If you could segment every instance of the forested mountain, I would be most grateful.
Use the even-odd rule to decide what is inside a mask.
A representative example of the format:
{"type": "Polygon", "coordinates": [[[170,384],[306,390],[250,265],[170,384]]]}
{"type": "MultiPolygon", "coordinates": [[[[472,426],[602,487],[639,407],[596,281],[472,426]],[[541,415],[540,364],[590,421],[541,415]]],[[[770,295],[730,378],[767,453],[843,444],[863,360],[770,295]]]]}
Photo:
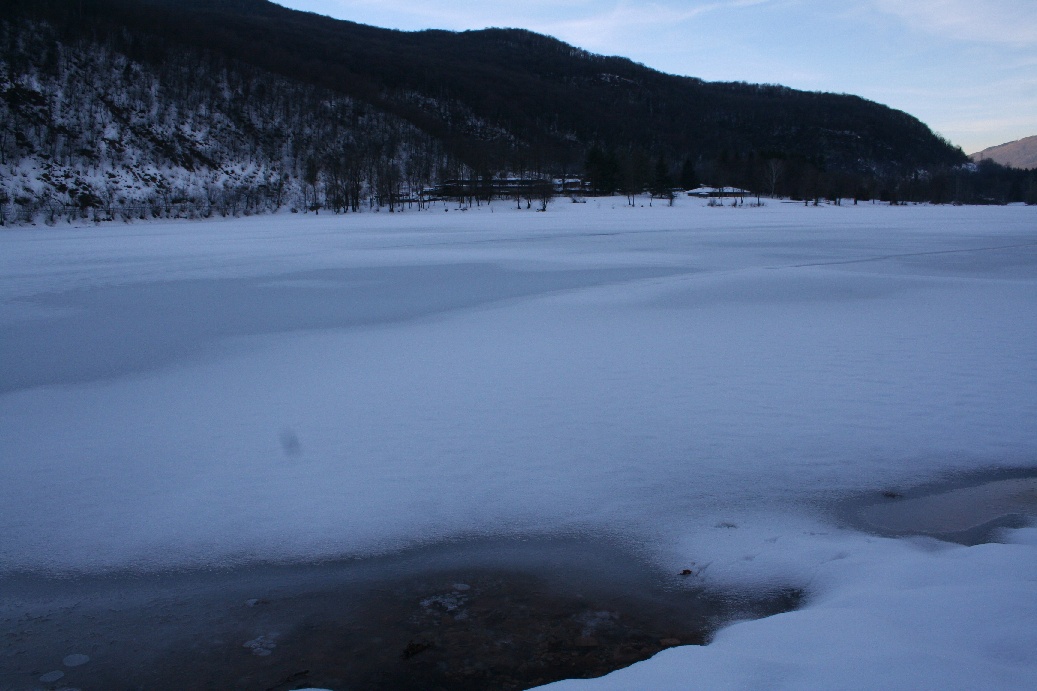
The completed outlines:
{"type": "Polygon", "coordinates": [[[911,116],[853,96],[803,92],[777,86],[709,82],[659,73],[623,58],[593,55],[551,38],[519,30],[398,32],[293,11],[263,0],[0,0],[0,220],[177,216],[251,213],[285,207],[355,211],[375,205],[390,207],[448,181],[463,193],[492,195],[499,179],[581,175],[594,192],[655,190],[704,182],[801,197],[881,195],[892,199],[925,196],[964,201],[982,196],[968,172],[965,156],[911,116]]]}

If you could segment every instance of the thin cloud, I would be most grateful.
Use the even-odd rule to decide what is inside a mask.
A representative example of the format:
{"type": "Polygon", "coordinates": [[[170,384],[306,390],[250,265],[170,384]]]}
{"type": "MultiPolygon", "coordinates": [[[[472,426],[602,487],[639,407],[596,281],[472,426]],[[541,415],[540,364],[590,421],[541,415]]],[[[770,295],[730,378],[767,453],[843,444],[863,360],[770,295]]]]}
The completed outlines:
{"type": "Polygon", "coordinates": [[[875,7],[882,12],[898,17],[913,28],[950,39],[1020,46],[1031,46],[1037,42],[1037,4],[1030,0],[880,0],[874,0],[875,7]]]}

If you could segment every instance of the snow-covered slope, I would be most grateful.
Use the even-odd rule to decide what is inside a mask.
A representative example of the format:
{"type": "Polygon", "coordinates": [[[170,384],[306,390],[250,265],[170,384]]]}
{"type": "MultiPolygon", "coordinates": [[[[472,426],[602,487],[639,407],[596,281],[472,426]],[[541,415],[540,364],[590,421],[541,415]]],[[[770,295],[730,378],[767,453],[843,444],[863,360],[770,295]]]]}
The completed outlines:
{"type": "Polygon", "coordinates": [[[22,21],[0,24],[0,223],[59,222],[250,215],[285,208],[329,207],[335,210],[357,210],[363,200],[399,198],[405,186],[419,186],[419,169],[435,169],[441,162],[439,146],[411,125],[346,96],[276,76],[196,50],[181,48],[147,64],[128,57],[128,47],[87,40],[67,41],[51,24],[22,21]]]}

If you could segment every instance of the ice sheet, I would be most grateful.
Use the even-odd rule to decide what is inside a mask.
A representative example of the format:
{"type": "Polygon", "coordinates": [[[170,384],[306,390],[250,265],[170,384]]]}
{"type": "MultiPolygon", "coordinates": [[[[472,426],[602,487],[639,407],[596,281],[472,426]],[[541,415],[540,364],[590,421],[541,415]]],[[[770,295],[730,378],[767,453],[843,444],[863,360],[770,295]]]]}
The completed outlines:
{"type": "Polygon", "coordinates": [[[783,526],[794,534],[826,527],[812,507],[821,498],[984,467],[1033,465],[1037,443],[1037,236],[1032,208],[812,207],[774,203],[761,209],[706,208],[689,201],[674,207],[624,209],[621,201],[593,200],[587,205],[554,204],[547,214],[522,213],[500,205],[463,212],[270,217],[221,222],[17,230],[0,234],[0,535],[0,570],[95,570],[211,565],[246,560],[292,560],[369,553],[450,536],[575,530],[625,535],[657,559],[712,563],[704,577],[797,578],[807,566],[756,570],[744,559],[756,546],[752,525],[783,526]]]}

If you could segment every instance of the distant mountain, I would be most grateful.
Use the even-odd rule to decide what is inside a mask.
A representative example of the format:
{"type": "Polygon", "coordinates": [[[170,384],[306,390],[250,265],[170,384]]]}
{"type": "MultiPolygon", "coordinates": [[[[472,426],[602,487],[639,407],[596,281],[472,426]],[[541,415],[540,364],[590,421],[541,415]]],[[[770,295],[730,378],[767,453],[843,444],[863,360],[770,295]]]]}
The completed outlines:
{"type": "Polygon", "coordinates": [[[557,40],[522,30],[399,32],[290,10],[264,0],[0,0],[0,222],[250,214],[285,208],[344,211],[424,203],[431,193],[478,199],[544,189],[543,181],[565,175],[582,175],[592,193],[663,191],[674,187],[729,186],[800,198],[879,197],[883,199],[1009,200],[1025,193],[1017,180],[991,195],[964,179],[966,156],[911,115],[854,96],[799,91],[780,86],[711,82],[664,74],[623,58],[594,55],[557,40]]]}
{"type": "Polygon", "coordinates": [[[1037,169],[1037,136],[1031,136],[1022,139],[992,147],[970,155],[972,161],[991,160],[1003,165],[1019,169],[1037,169]]]}

